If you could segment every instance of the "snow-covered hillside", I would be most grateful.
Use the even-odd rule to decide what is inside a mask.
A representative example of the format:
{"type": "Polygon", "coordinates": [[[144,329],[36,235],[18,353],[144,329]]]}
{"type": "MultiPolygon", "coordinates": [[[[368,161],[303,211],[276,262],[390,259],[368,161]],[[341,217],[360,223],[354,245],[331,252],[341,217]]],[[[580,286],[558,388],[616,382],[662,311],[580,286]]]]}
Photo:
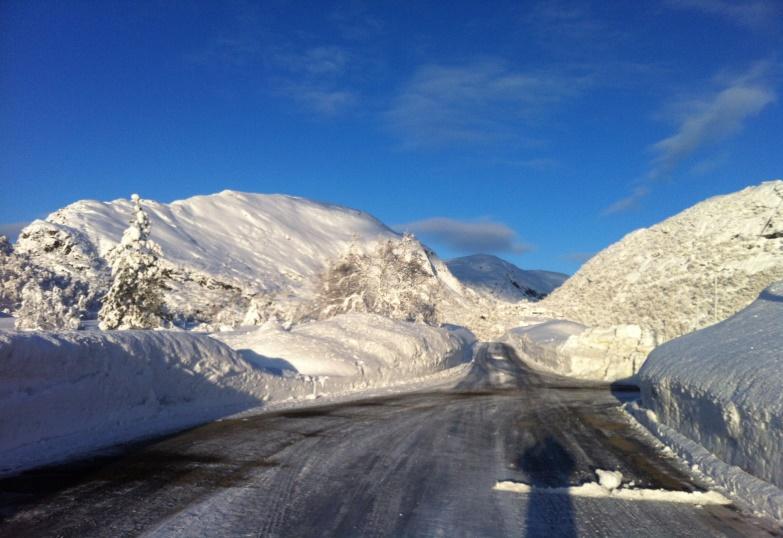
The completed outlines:
{"type": "Polygon", "coordinates": [[[706,200],[648,229],[637,230],[593,257],[572,277],[542,302],[542,306],[573,320],[592,326],[635,324],[655,331],[659,342],[665,341],[724,319],[746,306],[770,283],[783,278],[783,180],[764,182],[735,193],[706,200]]]}
{"type": "MultiPolygon", "coordinates": [[[[271,317],[287,322],[324,317],[317,310],[326,300],[351,306],[350,295],[362,295],[365,290],[330,287],[328,279],[348,267],[347,256],[363,262],[355,273],[365,271],[351,283],[370,285],[379,271],[388,277],[395,271],[408,271],[414,258],[424,276],[409,296],[422,295],[432,302],[464,293],[461,285],[434,254],[413,239],[407,241],[367,213],[290,196],[253,194],[225,191],[214,195],[200,196],[167,204],[146,200],[142,204],[151,221],[151,239],[160,245],[168,277],[166,303],[178,324],[208,323],[214,327],[245,322],[260,323],[271,317]],[[346,296],[335,296],[336,289],[346,296]]],[[[36,221],[21,232],[15,251],[36,264],[90,288],[90,305],[94,305],[107,288],[111,277],[105,256],[119,241],[131,215],[132,203],[126,199],[111,202],[79,201],[50,215],[45,221],[36,221]]],[[[362,296],[398,293],[400,286],[389,287],[407,275],[385,279],[362,296]]],[[[405,302],[394,305],[399,319],[418,319],[405,302]]],[[[359,311],[387,313],[366,306],[359,311]]],[[[333,314],[353,309],[334,307],[333,314]]]]}
{"type": "Polygon", "coordinates": [[[541,299],[550,293],[567,279],[568,275],[555,272],[535,270],[523,270],[511,263],[492,255],[478,254],[453,259],[446,262],[450,271],[462,284],[479,293],[508,302],[528,301],[541,299]]]}

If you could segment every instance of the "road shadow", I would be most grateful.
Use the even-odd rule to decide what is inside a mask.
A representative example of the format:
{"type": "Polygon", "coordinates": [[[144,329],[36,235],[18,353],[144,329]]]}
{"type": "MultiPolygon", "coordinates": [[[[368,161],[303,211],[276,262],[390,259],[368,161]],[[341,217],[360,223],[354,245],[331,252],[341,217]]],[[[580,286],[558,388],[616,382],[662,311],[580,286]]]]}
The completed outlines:
{"type": "Polygon", "coordinates": [[[525,523],[525,536],[536,537],[557,537],[568,538],[577,536],[573,503],[569,494],[555,494],[548,488],[568,488],[571,484],[571,478],[576,466],[575,460],[555,438],[549,436],[526,449],[517,466],[526,473],[529,484],[532,488],[528,498],[527,511],[525,523]]]}

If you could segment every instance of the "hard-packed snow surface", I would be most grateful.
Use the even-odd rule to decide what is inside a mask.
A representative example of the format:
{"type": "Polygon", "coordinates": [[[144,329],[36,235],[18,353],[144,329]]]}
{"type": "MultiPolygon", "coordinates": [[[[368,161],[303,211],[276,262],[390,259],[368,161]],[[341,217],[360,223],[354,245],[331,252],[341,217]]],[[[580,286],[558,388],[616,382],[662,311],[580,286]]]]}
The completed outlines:
{"type": "Polygon", "coordinates": [[[779,487],[783,487],[783,282],[779,282],[765,289],[755,302],[734,316],[718,324],[666,343],[653,351],[639,372],[643,405],[654,412],[660,421],[697,442],[724,461],[779,487]]]}
{"type": "Polygon", "coordinates": [[[477,292],[500,300],[512,302],[536,300],[543,298],[564,282],[569,276],[562,273],[536,270],[523,270],[511,263],[492,255],[478,254],[453,259],[446,262],[450,271],[464,285],[477,292]]]}
{"type": "Polygon", "coordinates": [[[706,200],[648,229],[637,230],[593,257],[573,276],[543,301],[542,305],[572,320],[592,326],[632,324],[655,331],[659,341],[665,341],[724,319],[751,303],[766,286],[783,277],[783,180],[764,182],[735,193],[706,200]]]}
{"type": "Polygon", "coordinates": [[[389,387],[428,376],[471,359],[473,338],[467,331],[389,320],[378,316],[353,314],[327,321],[306,324],[289,333],[269,326],[249,332],[220,334],[221,338],[240,348],[239,352],[210,336],[182,331],[162,331],[0,332],[0,474],[54,461],[102,447],[197,424],[256,406],[379,387],[389,387]]]}
{"type": "Polygon", "coordinates": [[[590,328],[575,322],[564,320],[550,320],[544,322],[516,328],[505,333],[499,340],[513,347],[517,354],[527,362],[547,371],[584,379],[612,381],[631,377],[636,373],[655,343],[651,332],[634,325],[624,325],[605,328],[590,328]]]}

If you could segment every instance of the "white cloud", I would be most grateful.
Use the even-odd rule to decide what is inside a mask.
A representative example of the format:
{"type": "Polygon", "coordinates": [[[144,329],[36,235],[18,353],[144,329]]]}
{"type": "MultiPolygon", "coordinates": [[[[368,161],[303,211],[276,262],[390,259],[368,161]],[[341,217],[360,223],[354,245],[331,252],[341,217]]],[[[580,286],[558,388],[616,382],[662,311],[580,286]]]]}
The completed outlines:
{"type": "MultiPolygon", "coordinates": [[[[650,148],[654,156],[644,179],[634,188],[633,192],[610,205],[601,213],[607,215],[622,212],[635,207],[639,201],[650,193],[655,182],[665,179],[685,160],[704,148],[725,140],[740,132],[747,121],[758,114],[778,98],[770,80],[769,74],[773,66],[766,62],[757,62],[747,71],[737,76],[721,78],[721,88],[701,98],[672,103],[668,108],[679,111],[676,123],[677,127],[673,134],[653,144],[650,148]]],[[[696,173],[713,170],[721,164],[717,159],[699,162],[691,169],[696,173]]]]}
{"type": "Polygon", "coordinates": [[[712,96],[705,99],[690,102],[691,113],[683,118],[674,134],[654,144],[652,148],[656,155],[650,174],[652,180],[671,172],[677,164],[703,146],[723,140],[740,131],[746,120],[758,114],[768,105],[775,101],[776,93],[763,81],[742,77],[712,96]]]}
{"type": "Polygon", "coordinates": [[[386,114],[386,119],[392,131],[401,137],[406,147],[438,146],[451,144],[493,142],[514,137],[514,130],[529,121],[544,109],[577,93],[579,81],[554,74],[513,71],[500,61],[487,60],[459,66],[429,65],[420,68],[397,96],[386,114]]]}
{"type": "Polygon", "coordinates": [[[434,217],[398,226],[400,230],[413,233],[427,241],[433,241],[460,253],[523,253],[531,250],[532,246],[521,241],[516,232],[505,224],[486,219],[471,221],[466,221],[442,217],[434,217]]]}

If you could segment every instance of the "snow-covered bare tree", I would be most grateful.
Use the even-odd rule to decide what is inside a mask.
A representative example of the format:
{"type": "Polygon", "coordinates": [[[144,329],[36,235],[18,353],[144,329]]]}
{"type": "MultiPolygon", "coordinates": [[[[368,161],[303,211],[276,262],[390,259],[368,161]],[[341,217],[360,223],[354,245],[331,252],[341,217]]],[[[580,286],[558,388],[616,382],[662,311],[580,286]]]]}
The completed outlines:
{"type": "Polygon", "coordinates": [[[369,312],[400,320],[438,323],[435,307],[440,289],[440,284],[424,247],[412,236],[406,234],[402,239],[384,241],[372,252],[365,252],[353,245],[349,252],[325,273],[317,299],[305,317],[327,318],[345,312],[369,312]]]}
{"type": "Polygon", "coordinates": [[[99,313],[99,325],[102,330],[125,329],[149,329],[161,327],[164,323],[165,310],[163,296],[167,271],[160,264],[161,249],[150,237],[150,221],[141,204],[141,199],[134,193],[131,198],[134,204],[132,216],[119,244],[111,250],[107,256],[112,269],[112,283],[99,313]]]}

